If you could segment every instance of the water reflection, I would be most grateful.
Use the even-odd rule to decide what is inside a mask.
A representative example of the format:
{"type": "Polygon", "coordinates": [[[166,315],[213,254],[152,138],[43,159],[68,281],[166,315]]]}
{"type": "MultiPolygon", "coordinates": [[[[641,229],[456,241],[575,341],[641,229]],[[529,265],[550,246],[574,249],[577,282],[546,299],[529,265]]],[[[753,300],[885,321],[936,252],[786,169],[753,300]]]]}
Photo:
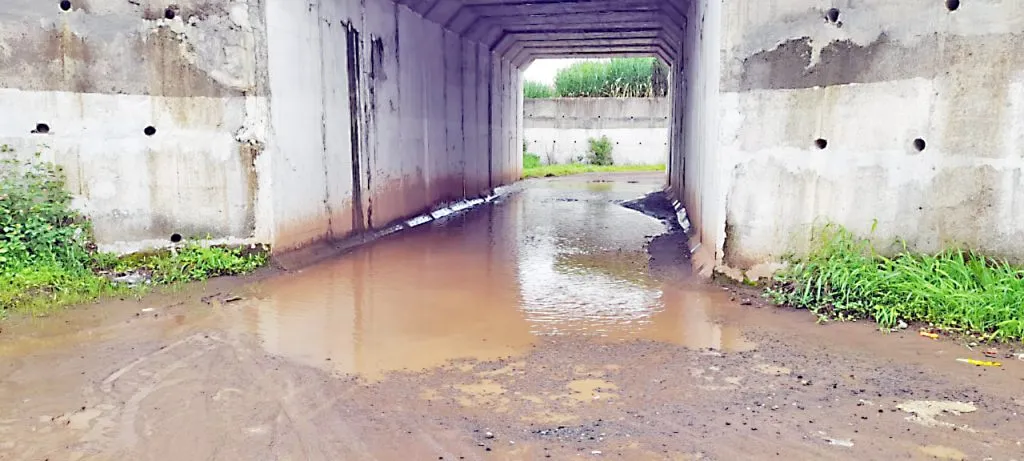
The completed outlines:
{"type": "Polygon", "coordinates": [[[375,377],[386,371],[434,367],[456,358],[492,359],[522,353],[544,335],[571,335],[613,339],[647,338],[698,347],[742,349],[750,347],[735,328],[714,323],[718,308],[729,303],[720,293],[707,287],[666,285],[648,276],[644,237],[663,233],[662,223],[620,206],[615,201],[632,199],[658,187],[659,183],[590,183],[576,179],[536,183],[491,205],[383,240],[344,257],[262,283],[247,312],[267,351],[313,365],[375,377]]]}

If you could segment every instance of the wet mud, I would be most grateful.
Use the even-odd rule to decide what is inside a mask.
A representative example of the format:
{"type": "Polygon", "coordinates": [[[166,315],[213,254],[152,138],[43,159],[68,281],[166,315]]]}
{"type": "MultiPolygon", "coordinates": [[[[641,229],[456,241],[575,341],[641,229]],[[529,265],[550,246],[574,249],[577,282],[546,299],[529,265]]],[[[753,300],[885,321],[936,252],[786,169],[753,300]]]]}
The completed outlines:
{"type": "Polygon", "coordinates": [[[0,460],[187,460],[294,459],[312,460],[741,459],[1024,459],[1024,363],[1005,361],[1003,368],[970,367],[954,360],[971,352],[956,343],[924,339],[909,331],[883,335],[867,324],[816,325],[810,314],[768,307],[748,291],[706,283],[688,276],[683,233],[658,218],[660,176],[608,175],[529,181],[493,203],[385,238],[358,250],[299,271],[267,274],[254,279],[223,279],[172,293],[82,307],[43,319],[9,319],[0,335],[0,460]]]}

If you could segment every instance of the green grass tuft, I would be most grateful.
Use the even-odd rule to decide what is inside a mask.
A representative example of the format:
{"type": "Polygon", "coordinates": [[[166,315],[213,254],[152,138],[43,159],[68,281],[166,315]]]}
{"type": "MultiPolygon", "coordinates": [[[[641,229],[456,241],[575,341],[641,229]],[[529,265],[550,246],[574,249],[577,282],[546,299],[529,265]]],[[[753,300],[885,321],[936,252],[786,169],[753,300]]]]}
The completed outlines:
{"type": "Polygon", "coordinates": [[[813,249],[808,256],[778,275],[766,293],[774,302],[810,310],[822,319],[850,320],[863,318],[875,320],[882,328],[893,328],[900,320],[926,322],[950,332],[978,335],[987,340],[1008,341],[1024,341],[1024,270],[971,251],[951,249],[933,255],[915,254],[905,250],[890,258],[879,254],[868,239],[857,237],[839,225],[827,225],[815,231],[813,249]]]}

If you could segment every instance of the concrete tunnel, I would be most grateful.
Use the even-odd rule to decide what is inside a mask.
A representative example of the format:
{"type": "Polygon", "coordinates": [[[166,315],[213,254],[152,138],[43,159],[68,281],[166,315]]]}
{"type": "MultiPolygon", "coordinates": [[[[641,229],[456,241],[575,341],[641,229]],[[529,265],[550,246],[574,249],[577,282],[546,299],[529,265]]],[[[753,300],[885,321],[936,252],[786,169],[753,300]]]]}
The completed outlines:
{"type": "Polygon", "coordinates": [[[0,10],[0,138],[20,155],[36,152],[64,167],[77,205],[92,219],[100,248],[123,252],[164,245],[180,238],[208,236],[213,243],[267,243],[278,254],[324,242],[345,241],[451,202],[483,196],[520,178],[522,143],[521,70],[534,59],[557,57],[656,56],[672,66],[669,191],[685,208],[694,231],[690,247],[705,272],[713,268],[737,275],[772,267],[782,256],[807,250],[812,226],[827,220],[867,233],[881,243],[901,236],[912,248],[929,251],[954,242],[1017,261],[1024,260],[1023,200],[1024,116],[1024,56],[1017,51],[1024,31],[1024,3],[1016,1],[952,2],[941,0],[414,0],[70,0],[60,1],[6,0],[0,10]]]}

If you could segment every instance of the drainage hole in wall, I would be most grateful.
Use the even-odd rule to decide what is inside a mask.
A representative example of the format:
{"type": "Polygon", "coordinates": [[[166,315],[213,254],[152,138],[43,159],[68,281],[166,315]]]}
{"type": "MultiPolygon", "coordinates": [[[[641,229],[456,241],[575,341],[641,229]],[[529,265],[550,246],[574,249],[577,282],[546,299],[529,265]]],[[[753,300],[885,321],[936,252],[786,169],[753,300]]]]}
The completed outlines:
{"type": "Polygon", "coordinates": [[[830,8],[826,13],[826,18],[829,22],[833,23],[837,23],[839,19],[840,15],[840,10],[836,8],[830,8]]]}
{"type": "Polygon", "coordinates": [[[49,133],[50,129],[49,125],[45,123],[38,123],[32,133],[42,134],[46,134],[49,133]]]}
{"type": "Polygon", "coordinates": [[[155,127],[151,126],[147,126],[144,130],[144,134],[147,136],[151,136],[155,135],[157,131],[155,127]]]}
{"type": "Polygon", "coordinates": [[[819,149],[822,150],[826,149],[828,145],[828,141],[825,139],[819,138],[814,141],[815,146],[819,149]]]}
{"type": "Polygon", "coordinates": [[[916,138],[913,142],[914,149],[919,152],[923,151],[926,147],[926,141],[920,138],[916,138]]]}
{"type": "Polygon", "coordinates": [[[169,20],[173,20],[176,16],[176,12],[171,8],[167,8],[165,11],[165,18],[169,20]]]}
{"type": "Polygon", "coordinates": [[[946,0],[946,6],[949,11],[956,11],[960,6],[960,0],[946,0]]]}
{"type": "Polygon", "coordinates": [[[182,237],[181,235],[177,233],[173,233],[170,237],[170,241],[173,243],[178,243],[182,241],[182,237]]]}
{"type": "Polygon", "coordinates": [[[62,0],[59,5],[60,5],[61,10],[65,11],[69,11],[72,7],[71,1],[67,0],[62,0]]]}

